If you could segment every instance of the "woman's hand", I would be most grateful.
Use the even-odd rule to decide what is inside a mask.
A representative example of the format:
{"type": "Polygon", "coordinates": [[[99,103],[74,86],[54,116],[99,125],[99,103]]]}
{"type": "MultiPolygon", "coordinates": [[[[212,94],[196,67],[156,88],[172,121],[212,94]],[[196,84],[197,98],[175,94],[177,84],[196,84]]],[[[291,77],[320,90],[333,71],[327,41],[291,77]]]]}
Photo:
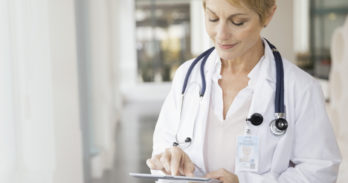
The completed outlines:
{"type": "Polygon", "coordinates": [[[192,177],[195,169],[194,165],[188,156],[183,150],[178,147],[171,147],[173,148],[168,148],[162,153],[154,156],[146,161],[148,167],[153,170],[160,170],[166,173],[164,174],[178,176],[176,175],[190,176],[192,177]]]}
{"type": "Polygon", "coordinates": [[[238,179],[237,175],[234,174],[224,169],[219,169],[219,170],[211,172],[205,175],[207,176],[204,177],[217,179],[221,181],[223,182],[221,183],[239,183],[239,179],[238,179]]]}

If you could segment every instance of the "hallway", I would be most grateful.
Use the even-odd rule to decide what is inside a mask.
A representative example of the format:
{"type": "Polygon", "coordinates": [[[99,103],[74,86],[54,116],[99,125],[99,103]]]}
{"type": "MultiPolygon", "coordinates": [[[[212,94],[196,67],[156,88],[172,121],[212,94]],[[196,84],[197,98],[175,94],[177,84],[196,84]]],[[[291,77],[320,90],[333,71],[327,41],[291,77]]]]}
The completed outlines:
{"type": "Polygon", "coordinates": [[[129,172],[146,173],[150,173],[150,172],[145,163],[147,158],[151,157],[152,147],[152,137],[156,122],[158,113],[160,104],[155,102],[148,103],[143,101],[141,104],[137,103],[127,104],[124,109],[122,118],[117,126],[115,139],[116,147],[116,155],[113,169],[105,172],[102,179],[94,179],[91,183],[151,183],[154,181],[137,179],[129,176],[129,172]]]}

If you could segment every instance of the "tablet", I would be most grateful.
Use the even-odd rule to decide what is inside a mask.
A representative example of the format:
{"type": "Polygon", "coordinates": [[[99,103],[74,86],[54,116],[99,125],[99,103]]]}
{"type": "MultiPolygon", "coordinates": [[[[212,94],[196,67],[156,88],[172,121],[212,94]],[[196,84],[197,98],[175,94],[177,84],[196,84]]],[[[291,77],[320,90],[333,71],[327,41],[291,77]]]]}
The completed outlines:
{"type": "Polygon", "coordinates": [[[175,180],[182,181],[199,182],[204,182],[215,183],[219,183],[222,182],[216,179],[207,178],[197,177],[192,177],[180,176],[162,175],[156,175],[140,173],[129,173],[129,175],[138,178],[148,179],[159,180],[175,180]]]}

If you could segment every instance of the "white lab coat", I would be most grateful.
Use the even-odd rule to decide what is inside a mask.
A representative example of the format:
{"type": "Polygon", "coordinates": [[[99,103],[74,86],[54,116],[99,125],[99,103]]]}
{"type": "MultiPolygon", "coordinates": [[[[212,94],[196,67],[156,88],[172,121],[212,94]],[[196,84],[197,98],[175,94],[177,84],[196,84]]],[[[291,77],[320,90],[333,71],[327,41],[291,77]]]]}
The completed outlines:
{"type": "MultiPolygon", "coordinates": [[[[265,41],[265,58],[260,69],[260,76],[253,97],[248,116],[256,112],[263,114],[264,122],[259,126],[250,125],[252,134],[258,136],[260,140],[259,151],[259,168],[257,172],[236,172],[241,183],[334,183],[336,179],[341,158],[334,134],[326,112],[324,99],[321,88],[316,80],[293,64],[283,58],[284,72],[286,118],[289,124],[285,136],[276,137],[270,131],[269,124],[274,118],[274,104],[276,76],[275,61],[271,50],[265,41]]],[[[214,61],[218,56],[215,50],[209,57],[205,66],[205,72],[207,84],[206,92],[202,100],[198,99],[201,80],[199,63],[193,69],[185,96],[181,127],[177,137],[183,142],[185,138],[193,135],[191,147],[183,148],[196,166],[195,176],[203,176],[206,172],[204,157],[204,148],[205,130],[210,101],[211,83],[214,61]]],[[[179,112],[181,100],[181,91],[186,73],[193,60],[184,63],[176,72],[171,89],[162,107],[154,133],[153,154],[160,154],[164,149],[172,146],[179,124],[179,112]]],[[[225,139],[227,144],[229,139],[225,139]]]]}

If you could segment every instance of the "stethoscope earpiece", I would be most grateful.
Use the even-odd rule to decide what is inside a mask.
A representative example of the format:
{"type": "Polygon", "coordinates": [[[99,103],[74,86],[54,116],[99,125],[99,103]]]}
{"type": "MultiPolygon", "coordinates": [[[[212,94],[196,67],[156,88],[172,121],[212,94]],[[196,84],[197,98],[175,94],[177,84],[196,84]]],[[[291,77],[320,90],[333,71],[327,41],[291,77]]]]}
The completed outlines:
{"type": "Polygon", "coordinates": [[[192,141],[193,140],[189,137],[187,137],[184,142],[179,142],[176,138],[176,140],[177,141],[173,142],[173,146],[175,147],[183,144],[187,144],[190,145],[192,141]]]}

